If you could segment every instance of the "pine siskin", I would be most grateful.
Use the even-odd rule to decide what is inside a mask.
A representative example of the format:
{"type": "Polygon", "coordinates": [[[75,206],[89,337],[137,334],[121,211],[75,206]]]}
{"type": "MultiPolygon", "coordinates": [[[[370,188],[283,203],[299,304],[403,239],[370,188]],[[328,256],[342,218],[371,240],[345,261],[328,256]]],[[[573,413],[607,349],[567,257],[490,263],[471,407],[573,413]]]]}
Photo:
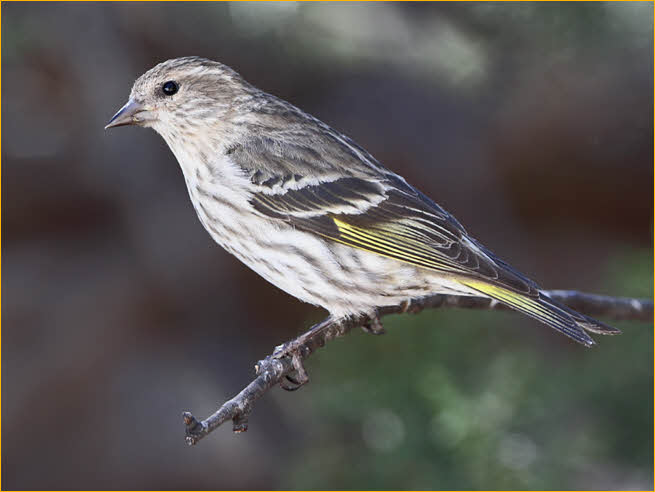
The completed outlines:
{"type": "Polygon", "coordinates": [[[227,66],[197,56],[169,60],[152,68],[135,82],[128,103],[116,113],[106,128],[127,125],[151,127],[164,138],[181,166],[192,203],[203,226],[217,243],[273,284],[301,300],[326,308],[335,318],[356,314],[371,314],[376,307],[388,306],[439,293],[489,297],[540,321],[588,347],[595,343],[587,333],[614,334],[620,332],[548,298],[538,286],[469,236],[461,224],[443,208],[382,165],[354,141],[287,102],[253,87],[227,66]]]}

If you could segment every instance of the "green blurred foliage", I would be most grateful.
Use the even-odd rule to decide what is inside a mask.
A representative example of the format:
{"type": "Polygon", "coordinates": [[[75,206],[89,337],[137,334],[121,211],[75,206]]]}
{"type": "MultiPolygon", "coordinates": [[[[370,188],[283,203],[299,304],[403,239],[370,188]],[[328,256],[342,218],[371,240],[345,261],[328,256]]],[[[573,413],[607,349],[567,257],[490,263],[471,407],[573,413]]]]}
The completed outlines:
{"type": "MultiPolygon", "coordinates": [[[[651,323],[615,322],[625,333],[615,338],[597,337],[598,346],[589,350],[574,344],[529,319],[517,324],[514,313],[440,310],[386,318],[387,335],[378,338],[360,332],[337,341],[315,354],[308,366],[313,382],[304,390],[314,446],[311,453],[305,452],[282,487],[316,489],[540,489],[611,488],[617,479],[623,486],[648,482],[643,470],[653,469],[653,335],[651,323]],[[620,360],[631,353],[632,365],[620,360]]],[[[653,251],[628,251],[609,266],[606,284],[627,295],[652,297],[653,251]]]]}

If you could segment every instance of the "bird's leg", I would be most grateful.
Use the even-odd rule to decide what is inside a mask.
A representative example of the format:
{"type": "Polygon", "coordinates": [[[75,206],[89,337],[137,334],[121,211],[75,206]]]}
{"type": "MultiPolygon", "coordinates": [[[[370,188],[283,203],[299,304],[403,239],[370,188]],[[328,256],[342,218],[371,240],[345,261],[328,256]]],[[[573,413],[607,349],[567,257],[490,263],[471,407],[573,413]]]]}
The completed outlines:
{"type": "Polygon", "coordinates": [[[272,355],[273,358],[280,358],[290,357],[293,365],[294,373],[284,376],[286,380],[292,383],[292,387],[281,382],[280,386],[284,389],[290,391],[295,391],[301,386],[308,382],[309,378],[303,365],[302,360],[311,354],[317,347],[321,347],[330,339],[340,334],[335,332],[333,317],[328,317],[327,319],[315,325],[307,331],[293,340],[277,347],[272,355]]]}
{"type": "Polygon", "coordinates": [[[308,330],[296,338],[284,344],[277,346],[271,357],[282,358],[297,353],[302,360],[317,348],[322,346],[328,341],[342,334],[340,331],[334,318],[329,317],[313,326],[308,330]]]}

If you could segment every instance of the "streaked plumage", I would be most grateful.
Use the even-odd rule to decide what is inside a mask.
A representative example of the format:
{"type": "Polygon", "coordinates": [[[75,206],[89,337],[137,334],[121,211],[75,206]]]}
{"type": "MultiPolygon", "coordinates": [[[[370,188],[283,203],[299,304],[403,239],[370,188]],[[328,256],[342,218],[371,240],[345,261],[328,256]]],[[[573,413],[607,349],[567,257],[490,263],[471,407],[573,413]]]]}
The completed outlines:
{"type": "Polygon", "coordinates": [[[128,105],[108,125],[135,124],[152,127],[163,136],[180,163],[189,192],[198,217],[213,239],[266,279],[297,298],[324,307],[335,316],[372,312],[375,308],[437,293],[487,296],[539,320],[588,347],[594,343],[586,331],[607,334],[619,331],[553,302],[540,291],[539,287],[470,237],[460,223],[436,203],[389,170],[349,138],[292,105],[251,86],[230,68],[207,59],[188,57],[168,61],[154,67],[135,82],[128,105]],[[173,80],[180,90],[169,97],[162,92],[162,84],[173,80]]]}

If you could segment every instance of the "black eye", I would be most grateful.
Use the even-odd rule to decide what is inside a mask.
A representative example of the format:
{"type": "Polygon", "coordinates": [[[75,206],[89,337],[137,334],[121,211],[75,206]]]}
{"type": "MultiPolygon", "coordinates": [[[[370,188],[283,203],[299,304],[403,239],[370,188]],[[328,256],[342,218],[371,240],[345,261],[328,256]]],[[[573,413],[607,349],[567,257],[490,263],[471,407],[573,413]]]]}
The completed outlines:
{"type": "Polygon", "coordinates": [[[162,89],[163,93],[167,96],[171,96],[178,92],[179,87],[177,83],[174,81],[167,81],[162,85],[162,89]]]}

